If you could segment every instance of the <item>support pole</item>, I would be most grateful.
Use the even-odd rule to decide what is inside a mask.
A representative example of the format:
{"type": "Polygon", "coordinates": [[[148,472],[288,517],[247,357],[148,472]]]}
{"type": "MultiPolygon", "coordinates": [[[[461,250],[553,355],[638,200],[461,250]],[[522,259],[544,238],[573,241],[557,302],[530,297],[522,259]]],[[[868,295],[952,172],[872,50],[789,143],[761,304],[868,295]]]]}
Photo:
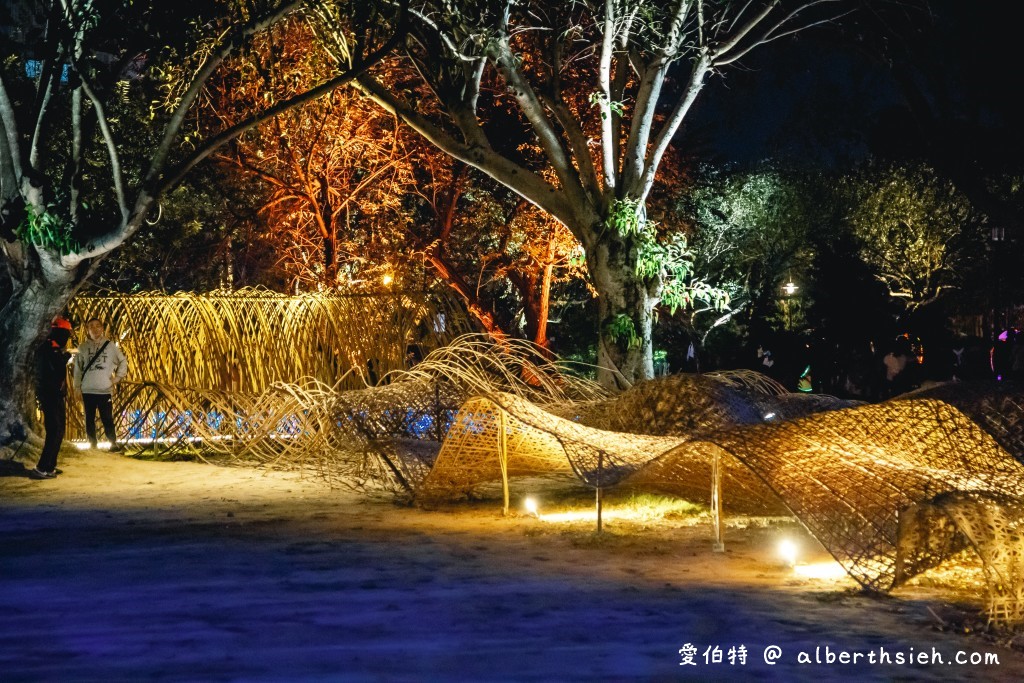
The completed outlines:
{"type": "Polygon", "coordinates": [[[506,418],[504,409],[496,405],[498,412],[498,429],[497,440],[499,463],[502,478],[503,500],[503,515],[507,516],[509,512],[510,498],[508,476],[508,463],[506,427],[506,418]]]}
{"type": "Polygon", "coordinates": [[[597,484],[595,497],[596,509],[596,529],[597,533],[602,533],[603,527],[602,511],[603,511],[602,481],[603,467],[603,452],[599,452],[598,459],[598,465],[597,484]]]}
{"type": "Polygon", "coordinates": [[[712,466],[712,484],[711,497],[712,521],[715,539],[713,545],[713,552],[724,552],[723,526],[721,494],[721,486],[722,466],[720,453],[718,449],[715,449],[712,466]]]}

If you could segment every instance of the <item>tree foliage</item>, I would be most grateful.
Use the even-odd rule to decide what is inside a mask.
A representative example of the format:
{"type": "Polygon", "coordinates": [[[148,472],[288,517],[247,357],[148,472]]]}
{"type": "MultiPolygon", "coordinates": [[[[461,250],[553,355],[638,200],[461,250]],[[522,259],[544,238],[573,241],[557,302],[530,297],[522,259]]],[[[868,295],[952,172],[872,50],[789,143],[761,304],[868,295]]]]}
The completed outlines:
{"type": "Polygon", "coordinates": [[[929,167],[922,165],[904,165],[884,166],[872,165],[845,180],[843,190],[851,207],[848,219],[850,228],[859,241],[861,258],[874,268],[880,281],[886,285],[891,296],[904,300],[911,309],[933,302],[945,291],[957,287],[966,258],[979,247],[977,219],[969,201],[951,182],[940,177],[929,167]]]}
{"type": "Polygon", "coordinates": [[[732,297],[732,311],[722,315],[708,307],[697,309],[691,319],[696,331],[703,337],[715,326],[725,323],[732,314],[743,312],[747,319],[767,318],[773,313],[783,284],[793,278],[800,280],[813,256],[811,233],[824,228],[824,214],[829,201],[822,196],[823,180],[810,173],[802,173],[767,165],[762,168],[745,172],[732,172],[706,168],[692,190],[683,198],[682,203],[693,222],[694,230],[693,242],[696,274],[701,280],[715,282],[732,297]]]}

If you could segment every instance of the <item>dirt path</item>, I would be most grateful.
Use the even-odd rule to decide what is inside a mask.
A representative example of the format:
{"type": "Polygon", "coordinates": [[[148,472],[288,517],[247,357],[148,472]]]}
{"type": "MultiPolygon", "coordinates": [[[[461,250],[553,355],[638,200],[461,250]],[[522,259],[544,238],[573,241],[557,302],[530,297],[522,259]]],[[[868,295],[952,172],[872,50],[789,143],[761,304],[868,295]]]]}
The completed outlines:
{"type": "Polygon", "coordinates": [[[849,583],[799,579],[772,559],[771,545],[782,534],[800,534],[792,525],[728,529],[726,554],[710,553],[707,527],[684,521],[645,530],[611,520],[603,537],[594,537],[587,523],[553,524],[522,516],[502,518],[493,503],[432,512],[370,502],[293,475],[188,463],[152,463],[95,453],[65,457],[60,479],[41,482],[10,476],[0,479],[0,681],[235,680],[769,680],[1024,680],[1024,655],[979,636],[938,632],[929,608],[941,614],[942,602],[922,591],[876,600],[851,591],[849,583]],[[960,650],[967,657],[995,653],[999,665],[959,665],[951,661],[960,650]],[[911,666],[895,662],[912,655],[939,653],[945,662],[911,666]],[[861,654],[858,664],[814,663],[844,652],[861,654]],[[747,664],[729,663],[729,647],[746,646],[747,664]],[[696,666],[681,666],[679,650],[691,643],[696,666]],[[765,648],[780,646],[781,658],[772,666],[764,662],[765,648]],[[705,663],[705,650],[719,646],[723,662],[705,663]],[[893,664],[869,664],[884,651],[893,664]],[[802,651],[812,663],[797,663],[802,651]]]}

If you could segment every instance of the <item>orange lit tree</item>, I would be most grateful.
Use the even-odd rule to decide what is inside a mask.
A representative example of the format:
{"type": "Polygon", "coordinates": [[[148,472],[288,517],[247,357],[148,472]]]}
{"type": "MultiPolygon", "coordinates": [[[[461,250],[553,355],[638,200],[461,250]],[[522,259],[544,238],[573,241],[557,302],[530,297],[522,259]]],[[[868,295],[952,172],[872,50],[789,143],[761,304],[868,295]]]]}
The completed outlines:
{"type": "MultiPolygon", "coordinates": [[[[411,208],[405,198],[414,182],[410,152],[398,130],[399,122],[351,89],[339,89],[320,99],[289,110],[236,138],[213,158],[224,169],[260,180],[267,192],[261,208],[269,237],[280,246],[280,263],[298,290],[376,286],[385,272],[393,270],[403,253],[402,227],[409,218],[411,208]]],[[[262,106],[265,101],[286,99],[315,85],[319,74],[332,67],[329,55],[316,45],[309,24],[300,16],[281,23],[263,35],[223,78],[210,85],[206,121],[216,129],[232,125],[239,114],[262,106]]]]}
{"type": "MultiPolygon", "coordinates": [[[[508,290],[514,291],[512,308],[522,303],[525,335],[544,347],[552,283],[580,268],[565,268],[577,242],[563,226],[498,185],[490,183],[440,151],[354,90],[346,90],[284,113],[232,141],[216,158],[222,168],[257,179],[268,189],[261,210],[270,237],[279,245],[284,267],[301,287],[379,287],[384,270],[404,284],[413,280],[410,270],[419,257],[434,275],[462,298],[471,314],[487,332],[499,338],[513,333],[516,316],[508,313],[508,290]]],[[[282,23],[264,35],[230,72],[209,87],[208,125],[218,129],[233,124],[236,113],[250,110],[266,99],[281,99],[303,89],[330,61],[329,51],[312,40],[316,26],[298,19],[282,23]]],[[[382,77],[408,83],[410,74],[396,67],[382,77]]]]}
{"type": "Polygon", "coordinates": [[[514,324],[511,315],[502,320],[496,313],[504,282],[511,287],[522,307],[525,337],[542,347],[548,348],[547,331],[553,284],[585,276],[580,263],[573,260],[579,244],[564,226],[501,187],[490,187],[464,165],[438,154],[435,150],[425,149],[419,167],[429,171],[429,176],[420,181],[418,189],[428,208],[429,219],[416,225],[413,236],[425,261],[434,273],[464,300],[472,314],[489,333],[498,338],[509,334],[514,324]]]}

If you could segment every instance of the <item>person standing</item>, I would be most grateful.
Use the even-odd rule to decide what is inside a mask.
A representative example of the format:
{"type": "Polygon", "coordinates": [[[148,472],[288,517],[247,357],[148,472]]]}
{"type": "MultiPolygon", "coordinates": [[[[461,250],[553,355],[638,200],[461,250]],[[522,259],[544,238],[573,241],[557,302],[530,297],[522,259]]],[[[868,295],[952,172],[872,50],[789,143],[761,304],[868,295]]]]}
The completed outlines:
{"type": "Polygon", "coordinates": [[[71,335],[72,327],[69,321],[62,317],[58,317],[53,322],[48,337],[39,347],[36,358],[36,395],[42,411],[45,433],[45,441],[38,463],[34,469],[29,471],[29,477],[38,480],[55,478],[60,471],[56,468],[58,454],[65,434],[66,422],[67,367],[69,355],[65,348],[71,335]]]}
{"type": "Polygon", "coordinates": [[[116,386],[127,374],[126,358],[118,346],[107,338],[104,323],[96,317],[86,323],[87,340],[80,345],[74,364],[74,382],[76,391],[81,397],[84,405],[86,433],[92,448],[97,448],[95,417],[98,410],[112,452],[120,452],[124,448],[117,443],[112,414],[112,394],[116,386]]]}

